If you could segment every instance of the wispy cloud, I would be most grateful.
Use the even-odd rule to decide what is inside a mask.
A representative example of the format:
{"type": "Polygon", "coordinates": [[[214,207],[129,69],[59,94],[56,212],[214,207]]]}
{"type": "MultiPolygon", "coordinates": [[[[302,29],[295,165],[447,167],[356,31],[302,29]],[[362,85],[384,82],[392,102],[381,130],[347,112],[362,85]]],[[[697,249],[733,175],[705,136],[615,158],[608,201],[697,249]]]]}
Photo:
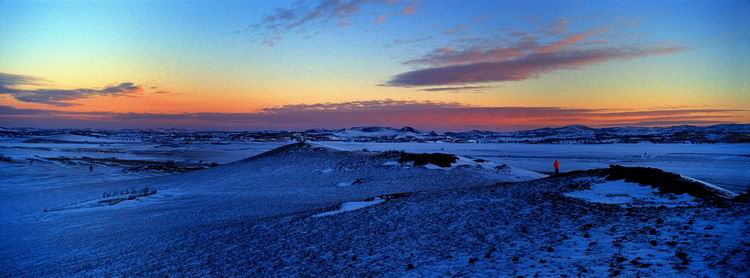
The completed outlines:
{"type": "MultiPolygon", "coordinates": [[[[351,17],[360,12],[368,5],[382,5],[384,4],[395,7],[401,7],[401,13],[404,15],[414,15],[417,11],[417,3],[413,1],[383,0],[321,0],[317,1],[298,1],[294,4],[288,7],[277,8],[274,12],[266,16],[258,23],[249,27],[255,33],[260,31],[264,44],[272,46],[278,42],[288,33],[294,31],[305,31],[310,27],[314,25],[325,25],[335,21],[340,26],[348,25],[351,17]]],[[[385,22],[387,15],[380,15],[373,21],[377,24],[381,24],[385,22]]]]}
{"type": "Polygon", "coordinates": [[[380,100],[290,105],[267,108],[256,112],[244,113],[183,113],[171,114],[149,113],[75,112],[39,109],[20,109],[0,105],[0,126],[19,126],[24,125],[48,127],[87,127],[136,128],[183,127],[203,129],[252,130],[274,129],[299,130],[314,128],[341,128],[365,125],[398,126],[407,125],[425,129],[452,130],[482,129],[489,130],[513,130],[574,124],[585,124],[595,126],[633,125],[650,126],[667,124],[705,124],[733,122],[740,118],[739,114],[748,112],[743,110],[723,109],[684,109],[629,111],[616,111],[604,109],[589,109],[554,107],[490,107],[472,106],[458,103],[387,100],[380,100]]]}
{"type": "Polygon", "coordinates": [[[553,53],[567,48],[575,45],[586,40],[595,34],[601,32],[597,30],[591,30],[586,32],[567,35],[561,39],[548,44],[537,47],[532,50],[538,53],[553,53]]]}
{"type": "Polygon", "coordinates": [[[568,25],[570,24],[570,19],[568,18],[563,18],[553,24],[550,25],[543,29],[543,33],[544,32],[549,35],[560,35],[567,32],[568,25]]]}
{"type": "Polygon", "coordinates": [[[382,24],[386,21],[387,17],[387,15],[379,15],[374,21],[375,24],[382,24]]]}
{"type": "Polygon", "coordinates": [[[76,105],[71,101],[97,96],[125,96],[138,94],[144,91],[142,87],[130,82],[125,82],[106,86],[102,88],[53,89],[47,88],[40,88],[28,89],[27,86],[37,86],[43,83],[44,79],[37,77],[4,73],[0,73],[0,94],[7,94],[12,96],[16,99],[23,102],[39,103],[57,106],[69,106],[76,105]]]}
{"type": "Polygon", "coordinates": [[[369,0],[353,0],[349,1],[333,0],[323,0],[309,7],[306,2],[301,1],[296,3],[295,7],[285,8],[279,8],[272,14],[266,17],[263,23],[269,28],[275,31],[280,31],[289,30],[314,22],[323,22],[335,19],[341,20],[346,18],[352,14],[360,11],[360,6],[369,0]]]}
{"type": "Polygon", "coordinates": [[[406,110],[412,109],[419,110],[439,108],[459,108],[467,106],[454,102],[437,102],[425,101],[421,102],[415,101],[409,101],[385,99],[386,100],[378,100],[358,101],[335,103],[298,104],[266,108],[261,111],[273,114],[295,112],[309,112],[313,111],[317,112],[324,111],[350,112],[355,111],[359,112],[366,111],[379,111],[406,110]]]}
{"type": "Polygon", "coordinates": [[[28,85],[38,85],[44,82],[44,80],[38,77],[23,75],[12,74],[6,73],[0,73],[0,88],[28,85]]]}
{"type": "Polygon", "coordinates": [[[322,0],[312,5],[307,1],[297,1],[293,6],[278,8],[272,13],[267,16],[259,23],[251,27],[255,31],[264,31],[263,42],[267,45],[272,46],[282,39],[283,35],[288,32],[297,29],[313,24],[323,24],[335,20],[340,24],[348,22],[349,16],[360,11],[360,6],[370,1],[368,0],[322,0]]]}
{"type": "Polygon", "coordinates": [[[469,29],[469,25],[467,24],[460,24],[443,32],[443,34],[451,35],[452,34],[459,34],[464,33],[469,29]]]}
{"type": "Polygon", "coordinates": [[[407,15],[413,15],[417,13],[418,6],[416,2],[412,2],[404,6],[403,11],[404,14],[407,15]]]}

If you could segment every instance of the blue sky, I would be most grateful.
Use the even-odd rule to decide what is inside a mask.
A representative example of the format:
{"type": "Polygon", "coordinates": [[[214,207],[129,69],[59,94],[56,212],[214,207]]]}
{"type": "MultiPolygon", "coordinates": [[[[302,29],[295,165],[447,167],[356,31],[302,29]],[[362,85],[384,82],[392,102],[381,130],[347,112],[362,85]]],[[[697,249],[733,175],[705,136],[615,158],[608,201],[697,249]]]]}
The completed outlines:
{"type": "MultiPolygon", "coordinates": [[[[738,110],[713,117],[690,114],[694,118],[685,124],[748,122],[750,59],[750,1],[414,1],[317,0],[301,1],[0,1],[0,73],[6,76],[0,87],[0,104],[9,108],[83,113],[136,113],[159,114],[201,113],[257,113],[284,106],[393,100],[426,103],[454,103],[474,107],[543,107],[646,111],[662,109],[708,109],[738,110]],[[103,89],[126,83],[135,85],[124,93],[112,94],[103,89]]],[[[504,129],[522,125],[560,125],[582,120],[574,117],[566,121],[555,119],[535,123],[507,122],[485,119],[484,129],[504,129]]],[[[0,124],[23,123],[22,117],[14,115],[0,124]]],[[[582,119],[595,126],[618,123],[582,119]]],[[[94,125],[119,127],[118,122],[94,125]]],[[[647,119],[621,119],[623,123],[647,119]]],[[[274,128],[273,121],[261,125],[274,128]]],[[[424,125],[440,127],[438,122],[424,125]]]]}

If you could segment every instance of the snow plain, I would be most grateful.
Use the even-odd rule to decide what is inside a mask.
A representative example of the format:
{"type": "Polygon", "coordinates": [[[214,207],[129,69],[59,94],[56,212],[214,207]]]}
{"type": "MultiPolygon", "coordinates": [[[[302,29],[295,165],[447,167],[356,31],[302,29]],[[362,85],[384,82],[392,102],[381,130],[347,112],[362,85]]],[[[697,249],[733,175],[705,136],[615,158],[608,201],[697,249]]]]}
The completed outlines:
{"type": "MultiPolygon", "coordinates": [[[[374,151],[400,150],[418,153],[442,152],[484,159],[496,163],[547,174],[552,172],[552,162],[556,159],[561,161],[563,171],[605,168],[611,164],[634,166],[654,167],[705,181],[739,193],[750,190],[750,144],[653,144],[649,143],[631,144],[512,144],[430,143],[388,143],[331,141],[317,144],[341,150],[359,150],[366,149],[374,151]]],[[[15,138],[0,138],[0,154],[22,161],[37,157],[78,157],[130,159],[135,160],[166,161],[170,160],[183,163],[212,162],[223,164],[246,158],[285,145],[289,142],[229,142],[220,144],[204,143],[181,144],[173,142],[162,143],[133,141],[127,142],[110,139],[88,138],[68,135],[68,137],[55,139],[73,139],[90,143],[27,143],[15,138]]],[[[74,182],[81,182],[77,177],[79,173],[83,175],[82,179],[92,179],[83,171],[71,170],[71,176],[66,168],[60,178],[54,178],[55,169],[48,167],[37,169],[15,164],[9,165],[0,164],[0,185],[13,185],[22,180],[32,181],[32,177],[23,177],[24,172],[39,173],[51,173],[43,181],[67,183],[67,178],[74,182]]],[[[104,174],[106,179],[125,179],[156,175],[161,173],[120,174],[117,168],[104,174]]]]}

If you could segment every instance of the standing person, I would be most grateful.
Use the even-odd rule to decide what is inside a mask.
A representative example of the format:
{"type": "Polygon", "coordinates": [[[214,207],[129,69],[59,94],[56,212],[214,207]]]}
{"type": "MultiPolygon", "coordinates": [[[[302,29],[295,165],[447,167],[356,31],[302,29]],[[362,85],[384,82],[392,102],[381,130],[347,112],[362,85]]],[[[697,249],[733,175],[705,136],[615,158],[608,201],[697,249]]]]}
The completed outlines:
{"type": "Polygon", "coordinates": [[[559,176],[559,172],[560,164],[558,160],[555,160],[554,163],[555,172],[555,176],[559,176]]]}

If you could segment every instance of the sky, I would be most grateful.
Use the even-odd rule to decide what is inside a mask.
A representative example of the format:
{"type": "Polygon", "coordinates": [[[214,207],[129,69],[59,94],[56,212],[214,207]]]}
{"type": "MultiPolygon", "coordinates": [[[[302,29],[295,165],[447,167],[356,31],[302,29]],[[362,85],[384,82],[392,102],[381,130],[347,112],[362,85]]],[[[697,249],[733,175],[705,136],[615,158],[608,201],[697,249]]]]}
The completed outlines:
{"type": "Polygon", "coordinates": [[[698,125],[750,123],[750,1],[549,1],[369,0],[251,1],[70,1],[0,0],[0,127],[77,128],[180,128],[206,130],[296,130],[376,125],[437,130],[515,130],[581,124],[596,127],[698,125]]]}

